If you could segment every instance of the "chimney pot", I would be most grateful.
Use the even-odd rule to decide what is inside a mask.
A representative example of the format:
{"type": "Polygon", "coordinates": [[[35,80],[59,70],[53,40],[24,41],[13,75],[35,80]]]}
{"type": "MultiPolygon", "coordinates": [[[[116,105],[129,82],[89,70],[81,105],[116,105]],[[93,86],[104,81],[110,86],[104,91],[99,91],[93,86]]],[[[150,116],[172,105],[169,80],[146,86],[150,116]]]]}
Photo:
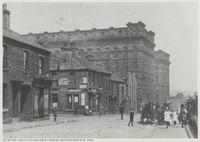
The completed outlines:
{"type": "Polygon", "coordinates": [[[3,5],[3,28],[8,30],[9,28],[10,30],[10,11],[7,10],[7,5],[5,2],[3,5]]]}

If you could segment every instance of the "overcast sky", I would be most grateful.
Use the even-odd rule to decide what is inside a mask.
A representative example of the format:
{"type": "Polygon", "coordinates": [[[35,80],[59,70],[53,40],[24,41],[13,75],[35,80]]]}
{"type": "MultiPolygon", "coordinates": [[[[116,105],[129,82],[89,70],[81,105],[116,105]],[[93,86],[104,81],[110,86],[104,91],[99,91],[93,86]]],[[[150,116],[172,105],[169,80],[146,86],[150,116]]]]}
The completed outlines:
{"type": "Polygon", "coordinates": [[[126,23],[131,22],[136,22],[141,21],[146,24],[146,28],[155,32],[155,45],[156,43],[155,51],[160,49],[170,54],[170,59],[171,63],[170,68],[170,91],[192,92],[197,91],[197,25],[197,3],[154,3],[150,3],[7,3],[7,8],[11,13],[11,29],[21,34],[26,34],[30,32],[39,33],[46,31],[51,32],[56,32],[60,30],[71,31],[78,29],[82,30],[87,29],[97,28],[97,29],[113,27],[126,27],[126,23]]]}

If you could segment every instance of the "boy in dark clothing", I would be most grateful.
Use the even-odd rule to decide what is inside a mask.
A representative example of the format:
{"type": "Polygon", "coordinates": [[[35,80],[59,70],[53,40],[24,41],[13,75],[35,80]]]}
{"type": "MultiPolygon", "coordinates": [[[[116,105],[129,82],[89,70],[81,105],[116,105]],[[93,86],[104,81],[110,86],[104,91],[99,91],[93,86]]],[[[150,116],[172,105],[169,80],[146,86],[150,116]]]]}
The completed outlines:
{"type": "Polygon", "coordinates": [[[53,111],[54,118],[54,122],[58,121],[57,120],[57,111],[55,107],[53,111]]]}
{"type": "Polygon", "coordinates": [[[74,109],[75,110],[74,113],[74,115],[78,116],[78,109],[76,105],[74,109]]]}
{"type": "Polygon", "coordinates": [[[122,103],[119,108],[120,113],[121,115],[121,119],[123,119],[123,113],[124,109],[122,105],[122,103]]]}
{"type": "Polygon", "coordinates": [[[128,124],[128,126],[130,126],[130,122],[132,127],[133,126],[133,122],[134,114],[133,109],[131,107],[130,116],[130,120],[128,124]]]}

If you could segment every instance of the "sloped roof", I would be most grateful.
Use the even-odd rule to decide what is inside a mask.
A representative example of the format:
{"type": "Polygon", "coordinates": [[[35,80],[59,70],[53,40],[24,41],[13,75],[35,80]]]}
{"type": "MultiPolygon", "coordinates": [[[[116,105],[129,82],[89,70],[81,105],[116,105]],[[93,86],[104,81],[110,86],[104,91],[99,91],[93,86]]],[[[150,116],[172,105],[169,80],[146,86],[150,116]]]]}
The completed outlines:
{"type": "Polygon", "coordinates": [[[125,81],[124,81],[118,77],[112,74],[111,76],[111,80],[117,82],[125,83],[125,81]]]}
{"type": "Polygon", "coordinates": [[[42,46],[26,37],[19,34],[11,30],[9,30],[3,29],[3,37],[6,37],[22,43],[29,45],[36,48],[50,52],[51,52],[51,51],[42,46]]]}
{"type": "MultiPolygon", "coordinates": [[[[63,63],[63,62],[59,64],[59,70],[75,70],[86,69],[94,71],[103,73],[110,74],[109,72],[98,66],[93,64],[93,63],[90,62],[83,58],[76,56],[77,57],[72,57],[70,61],[68,61],[65,63],[63,63]]],[[[51,60],[50,70],[56,70],[58,69],[57,65],[58,67],[58,63],[52,62],[51,60]]],[[[55,58],[55,55],[52,55],[53,58],[55,58]]]]}

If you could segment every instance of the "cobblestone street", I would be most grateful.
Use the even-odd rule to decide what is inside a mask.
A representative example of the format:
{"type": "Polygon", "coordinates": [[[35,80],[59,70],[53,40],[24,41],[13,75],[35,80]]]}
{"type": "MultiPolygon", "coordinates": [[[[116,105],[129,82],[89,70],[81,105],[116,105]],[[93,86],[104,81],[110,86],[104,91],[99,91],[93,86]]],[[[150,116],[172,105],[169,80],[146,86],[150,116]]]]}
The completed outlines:
{"type": "MultiPolygon", "coordinates": [[[[27,127],[22,128],[15,131],[4,131],[10,127],[11,129],[11,125],[17,125],[17,124],[4,124],[4,130],[3,137],[6,138],[189,138],[185,128],[171,126],[168,130],[164,125],[160,126],[154,125],[156,124],[150,125],[143,125],[138,123],[140,115],[136,113],[134,120],[134,126],[128,126],[129,116],[125,115],[123,120],[121,120],[119,115],[108,115],[100,117],[96,116],[87,117],[85,116],[72,117],[63,115],[59,115],[57,123],[53,122],[52,119],[44,121],[39,121],[27,123],[27,127]],[[47,125],[41,125],[42,123],[47,125]]],[[[19,127],[26,124],[18,123],[18,128],[19,127]]]]}

